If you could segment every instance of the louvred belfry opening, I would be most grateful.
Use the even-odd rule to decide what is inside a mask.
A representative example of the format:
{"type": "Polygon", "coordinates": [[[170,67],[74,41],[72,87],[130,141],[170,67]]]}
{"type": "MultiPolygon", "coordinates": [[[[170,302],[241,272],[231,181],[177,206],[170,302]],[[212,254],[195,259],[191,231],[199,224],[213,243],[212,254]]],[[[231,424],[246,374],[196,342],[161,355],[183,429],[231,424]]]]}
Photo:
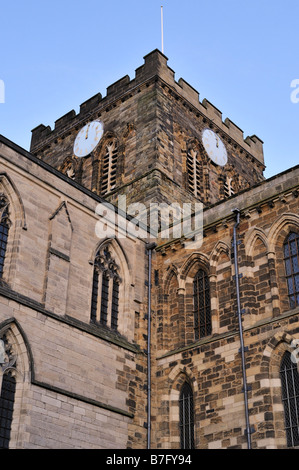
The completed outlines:
{"type": "Polygon", "coordinates": [[[103,158],[102,170],[101,189],[101,194],[104,195],[115,189],[116,183],[117,161],[118,155],[118,151],[117,142],[115,139],[110,141],[105,147],[106,151],[103,158]]]}

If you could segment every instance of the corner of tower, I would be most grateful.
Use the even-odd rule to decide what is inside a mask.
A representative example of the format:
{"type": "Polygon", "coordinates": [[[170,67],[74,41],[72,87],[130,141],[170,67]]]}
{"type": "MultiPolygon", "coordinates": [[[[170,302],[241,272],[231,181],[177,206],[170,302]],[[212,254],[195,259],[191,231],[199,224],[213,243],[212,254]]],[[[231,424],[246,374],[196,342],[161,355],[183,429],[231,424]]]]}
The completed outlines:
{"type": "Polygon", "coordinates": [[[144,56],[144,64],[136,69],[136,74],[135,78],[137,82],[145,80],[156,75],[163,79],[167,82],[171,84],[175,84],[175,77],[174,79],[175,72],[167,65],[168,59],[160,50],[156,49],[144,56]]]}

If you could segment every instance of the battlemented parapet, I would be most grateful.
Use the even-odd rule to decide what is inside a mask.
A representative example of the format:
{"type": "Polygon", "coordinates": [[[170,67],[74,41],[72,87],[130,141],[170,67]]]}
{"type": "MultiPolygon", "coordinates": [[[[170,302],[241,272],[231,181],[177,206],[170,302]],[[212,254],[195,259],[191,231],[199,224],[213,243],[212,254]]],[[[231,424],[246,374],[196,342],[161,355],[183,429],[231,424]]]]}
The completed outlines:
{"type": "Polygon", "coordinates": [[[222,113],[211,103],[206,99],[200,101],[198,92],[181,77],[177,82],[175,79],[175,73],[167,64],[168,58],[157,49],[144,56],[144,64],[136,69],[135,74],[135,78],[131,80],[128,74],[124,77],[107,87],[107,94],[103,98],[100,92],[80,105],[80,110],[78,114],[73,110],[67,113],[55,122],[55,126],[53,130],[48,126],[41,124],[32,130],[31,151],[36,153],[63,133],[69,131],[74,127],[80,125],[85,121],[91,117],[95,117],[97,113],[103,110],[108,111],[110,106],[115,106],[118,99],[123,100],[128,99],[128,94],[140,93],[140,87],[145,86],[152,80],[159,78],[163,82],[169,86],[180,101],[184,101],[184,105],[194,108],[198,115],[202,116],[216,128],[228,135],[247,152],[253,157],[263,164],[264,163],[263,148],[263,142],[256,136],[249,136],[244,139],[243,131],[228,118],[222,120],[222,113]]]}

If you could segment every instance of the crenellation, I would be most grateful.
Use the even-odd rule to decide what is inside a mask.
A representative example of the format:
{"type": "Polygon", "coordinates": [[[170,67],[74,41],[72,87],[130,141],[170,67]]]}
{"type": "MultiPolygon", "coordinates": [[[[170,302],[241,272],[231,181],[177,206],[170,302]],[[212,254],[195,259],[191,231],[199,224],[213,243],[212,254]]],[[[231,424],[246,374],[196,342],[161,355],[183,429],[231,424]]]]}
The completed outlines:
{"type": "Polygon", "coordinates": [[[143,65],[135,70],[135,75],[136,83],[140,83],[146,80],[155,76],[158,76],[163,79],[168,83],[174,84],[174,72],[167,64],[168,58],[157,49],[144,56],[144,65],[143,65]]]}
{"type": "Polygon", "coordinates": [[[107,87],[107,93],[105,97],[98,93],[80,105],[80,112],[76,115],[74,109],[56,121],[53,131],[49,126],[47,127],[42,124],[32,130],[31,149],[34,152],[43,147],[43,143],[50,143],[65,131],[72,132],[75,126],[77,130],[79,125],[81,125],[86,118],[92,119],[96,119],[102,110],[111,111],[114,107],[118,107],[120,102],[125,102],[127,96],[132,96],[137,92],[137,96],[145,82],[148,86],[149,82],[159,77],[161,81],[169,86],[177,95],[183,103],[188,103],[199,113],[197,117],[201,116],[217,128],[226,134],[228,139],[231,138],[246,151],[263,164],[264,163],[263,152],[263,142],[256,136],[247,137],[244,141],[243,131],[228,118],[222,121],[222,113],[218,108],[205,98],[200,103],[199,92],[182,78],[175,82],[175,73],[167,64],[168,58],[157,49],[144,56],[144,64],[135,70],[135,77],[132,81],[128,75],[127,75],[107,87]]]}
{"type": "Polygon", "coordinates": [[[263,142],[258,136],[254,135],[250,136],[247,136],[245,140],[245,141],[253,150],[253,152],[252,152],[261,163],[264,164],[263,144],[263,142]]]}
{"type": "Polygon", "coordinates": [[[243,130],[232,121],[228,118],[225,118],[224,122],[225,126],[229,129],[231,137],[237,140],[235,141],[243,141],[244,139],[244,135],[243,130]]]}
{"type": "Polygon", "coordinates": [[[71,110],[70,112],[66,113],[66,114],[55,121],[55,126],[54,130],[58,130],[64,128],[64,127],[69,125],[76,117],[77,116],[75,110],[71,110]]]}
{"type": "Polygon", "coordinates": [[[193,106],[198,106],[199,102],[199,92],[187,82],[182,78],[180,78],[175,84],[176,89],[180,95],[181,95],[190,102],[193,106]]]}
{"type": "Polygon", "coordinates": [[[102,95],[101,93],[97,93],[97,94],[87,100],[80,105],[80,115],[82,115],[88,113],[93,112],[95,108],[99,105],[102,99],[102,95]]]}
{"type": "Polygon", "coordinates": [[[205,98],[204,98],[202,102],[202,106],[205,108],[207,115],[211,120],[214,123],[221,126],[223,122],[222,121],[222,112],[215,106],[209,101],[205,98]]]}
{"type": "Polygon", "coordinates": [[[107,95],[105,96],[109,97],[112,95],[116,97],[117,95],[125,93],[128,89],[131,84],[131,82],[130,77],[127,75],[107,87],[107,95]]]}
{"type": "Polygon", "coordinates": [[[50,126],[45,126],[44,124],[40,124],[31,131],[32,132],[31,139],[31,148],[34,148],[39,145],[39,143],[47,139],[51,134],[52,130],[50,126]]]}

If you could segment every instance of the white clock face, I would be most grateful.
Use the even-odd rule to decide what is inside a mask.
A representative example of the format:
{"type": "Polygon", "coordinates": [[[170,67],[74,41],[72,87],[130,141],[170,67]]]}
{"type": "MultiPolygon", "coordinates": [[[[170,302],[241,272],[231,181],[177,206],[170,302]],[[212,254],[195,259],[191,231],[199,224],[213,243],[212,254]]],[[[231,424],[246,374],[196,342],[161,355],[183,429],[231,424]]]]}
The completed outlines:
{"type": "Polygon", "coordinates": [[[92,151],[97,145],[103,135],[103,126],[102,122],[98,121],[92,121],[83,127],[78,133],[74,143],[74,154],[78,157],[83,157],[89,155],[92,151]]]}
{"type": "Polygon", "coordinates": [[[205,129],[202,135],[202,141],[205,149],[208,155],[214,163],[218,165],[223,166],[227,163],[227,152],[225,147],[222,141],[216,133],[209,129],[205,129]]]}

